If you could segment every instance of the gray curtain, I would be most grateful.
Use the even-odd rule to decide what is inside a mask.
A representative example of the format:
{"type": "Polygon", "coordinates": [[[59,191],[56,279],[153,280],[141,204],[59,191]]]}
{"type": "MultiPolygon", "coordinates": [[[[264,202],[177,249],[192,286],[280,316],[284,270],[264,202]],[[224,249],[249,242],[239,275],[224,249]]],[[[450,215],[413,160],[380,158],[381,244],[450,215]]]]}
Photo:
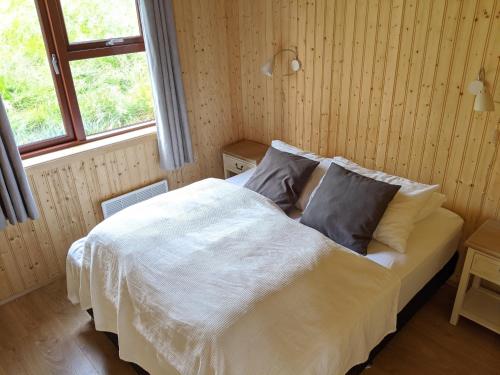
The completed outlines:
{"type": "Polygon", "coordinates": [[[34,219],[38,218],[38,211],[29,186],[12,130],[10,126],[4,105],[0,96],[0,230],[4,229],[9,221],[12,224],[25,221],[29,218],[34,219]]]}
{"type": "Polygon", "coordinates": [[[168,170],[180,168],[183,164],[193,162],[193,155],[182,80],[182,76],[177,46],[175,22],[173,16],[173,10],[171,0],[140,0],[140,10],[141,20],[152,85],[158,136],[160,163],[162,168],[168,170]]]}

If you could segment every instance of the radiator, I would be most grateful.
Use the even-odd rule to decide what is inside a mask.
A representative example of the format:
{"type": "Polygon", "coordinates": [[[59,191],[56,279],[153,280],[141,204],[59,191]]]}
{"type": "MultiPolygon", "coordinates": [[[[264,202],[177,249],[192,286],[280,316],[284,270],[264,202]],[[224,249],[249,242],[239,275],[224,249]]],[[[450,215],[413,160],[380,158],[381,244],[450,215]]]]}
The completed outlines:
{"type": "Polygon", "coordinates": [[[101,203],[104,219],[105,219],[126,208],[140,202],[144,201],[160,194],[166,193],[168,190],[168,185],[166,180],[158,182],[114,198],[105,201],[101,203]]]}

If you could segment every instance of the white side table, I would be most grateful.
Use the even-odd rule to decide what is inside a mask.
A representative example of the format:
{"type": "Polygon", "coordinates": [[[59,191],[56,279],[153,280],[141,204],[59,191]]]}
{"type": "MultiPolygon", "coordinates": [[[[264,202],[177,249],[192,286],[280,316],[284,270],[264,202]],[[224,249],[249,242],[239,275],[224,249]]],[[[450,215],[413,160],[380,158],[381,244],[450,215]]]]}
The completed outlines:
{"type": "Polygon", "coordinates": [[[492,330],[500,335],[500,295],[494,291],[481,287],[481,278],[497,285],[500,285],[500,221],[488,220],[477,229],[466,242],[468,249],[450,321],[451,324],[456,325],[460,316],[465,317],[492,330]],[[472,283],[469,288],[469,281],[472,275],[472,283]]]}
{"type": "Polygon", "coordinates": [[[223,150],[224,177],[227,178],[241,173],[249,169],[256,167],[266,153],[268,146],[260,143],[246,140],[243,140],[224,147],[223,150]]]}

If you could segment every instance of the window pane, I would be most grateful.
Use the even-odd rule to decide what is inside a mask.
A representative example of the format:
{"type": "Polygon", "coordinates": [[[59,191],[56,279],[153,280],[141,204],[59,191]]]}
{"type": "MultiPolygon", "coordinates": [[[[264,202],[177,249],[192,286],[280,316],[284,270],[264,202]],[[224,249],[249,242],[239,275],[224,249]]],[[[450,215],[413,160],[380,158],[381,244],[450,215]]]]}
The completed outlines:
{"type": "Polygon", "coordinates": [[[135,0],[61,0],[61,2],[68,38],[70,43],[112,38],[134,36],[140,35],[139,24],[136,8],[135,0]]]}
{"type": "Polygon", "coordinates": [[[147,64],[145,52],[73,61],[70,63],[80,109],[86,134],[90,135],[154,119],[153,112],[152,97],[147,64]]]}
{"type": "Polygon", "coordinates": [[[51,74],[35,6],[33,0],[0,0],[0,57],[0,94],[3,98],[7,111],[18,145],[22,145],[63,135],[65,131],[51,74]]]}

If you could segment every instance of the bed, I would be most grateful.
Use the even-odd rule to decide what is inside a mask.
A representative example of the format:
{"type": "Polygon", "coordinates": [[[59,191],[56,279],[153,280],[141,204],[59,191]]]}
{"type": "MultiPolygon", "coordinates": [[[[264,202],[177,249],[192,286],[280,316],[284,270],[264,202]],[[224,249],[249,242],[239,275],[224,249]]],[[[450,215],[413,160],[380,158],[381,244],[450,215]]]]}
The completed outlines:
{"type": "MultiPolygon", "coordinates": [[[[345,373],[356,365],[367,360],[370,353],[385,337],[396,329],[396,314],[404,312],[415,297],[451,260],[455,253],[461,232],[462,220],[459,216],[445,209],[441,208],[426,219],[418,223],[409,240],[407,253],[403,254],[375,241],[370,244],[367,257],[348,254],[349,251],[336,247],[335,264],[361,262],[358,272],[366,272],[368,282],[361,280],[352,280],[349,275],[329,275],[340,284],[350,279],[352,291],[343,292],[337,287],[335,296],[343,303],[353,303],[357,292],[359,298],[365,298],[369,310],[367,315],[359,305],[359,315],[352,316],[359,321],[335,322],[332,326],[315,328],[338,330],[343,325],[353,332],[346,332],[342,343],[325,341],[322,346],[331,349],[315,357],[316,366],[308,368],[310,359],[294,362],[291,353],[299,353],[305,349],[287,347],[287,343],[305,342],[313,345],[314,341],[307,342],[303,337],[291,337],[290,327],[299,323],[287,314],[270,321],[265,321],[269,315],[273,315],[279,307],[286,304],[298,310],[310,296],[316,293],[311,287],[316,276],[299,277],[300,281],[273,280],[278,286],[259,296],[257,302],[245,305],[251,313],[238,311],[239,318],[231,320],[227,327],[216,327],[228,332],[220,336],[226,341],[208,347],[210,351],[218,350],[217,357],[210,353],[209,360],[202,361],[198,356],[197,361],[182,369],[179,360],[188,362],[192,358],[180,355],[193,350],[205,350],[207,346],[191,346],[176,357],[164,354],[179,348],[167,347],[158,349],[158,344],[164,336],[156,337],[156,346],[151,339],[162,325],[156,325],[146,334],[134,323],[133,304],[123,304],[116,308],[101,308],[107,304],[106,291],[93,297],[101,302],[96,306],[90,303],[92,290],[82,280],[82,264],[85,257],[85,238],[78,241],[71,247],[67,260],[68,296],[72,302],[79,303],[86,309],[99,307],[95,321],[97,330],[118,333],[121,358],[136,363],[151,373],[198,373],[202,374],[221,373],[263,373],[258,365],[259,359],[273,353],[269,348],[283,347],[291,367],[276,368],[267,373],[289,373],[303,365],[298,373],[345,373]],[[259,347],[259,355],[249,355],[249,346],[239,346],[241,337],[252,337],[249,327],[273,329],[286,331],[287,340],[272,343],[260,338],[249,344],[251,348],[259,347]],[[362,288],[373,287],[371,293],[377,297],[364,296],[362,288]],[[241,367],[231,367],[235,358],[242,360],[241,367]],[[299,302],[294,296],[302,296],[299,302]],[[331,357],[339,359],[332,362],[331,357]],[[248,358],[248,364],[242,358],[248,358]]],[[[118,300],[133,287],[134,279],[126,280],[127,287],[119,286],[121,279],[106,278],[98,288],[93,289],[122,290],[118,300]]],[[[226,180],[239,188],[246,182],[254,171],[251,170],[226,180]]],[[[283,221],[284,228],[297,229],[301,224],[295,224],[301,213],[298,209],[288,213],[294,224],[283,221]]],[[[324,262],[320,251],[305,268],[309,270],[324,262]]],[[[230,196],[233,190],[227,186],[227,182],[216,182],[216,189],[226,189],[223,195],[230,196]]],[[[211,189],[212,182],[200,187],[200,192],[211,189]]],[[[144,302],[149,296],[141,296],[135,302],[144,302]]],[[[101,259],[104,269],[109,258],[105,257],[101,259]]],[[[304,313],[301,317],[302,321],[312,318],[304,313]]],[[[176,325],[174,330],[185,329],[183,325],[176,325]]],[[[317,294],[316,299],[324,299],[325,295],[317,294]]],[[[155,315],[147,309],[142,314],[155,315]]],[[[272,209],[265,214],[274,215],[272,209]]],[[[211,315],[218,310],[208,310],[211,315]]],[[[293,241],[300,242],[300,235],[293,241]]],[[[216,200],[226,198],[217,196],[216,200]]],[[[115,238],[111,242],[120,240],[115,238]]]]}

